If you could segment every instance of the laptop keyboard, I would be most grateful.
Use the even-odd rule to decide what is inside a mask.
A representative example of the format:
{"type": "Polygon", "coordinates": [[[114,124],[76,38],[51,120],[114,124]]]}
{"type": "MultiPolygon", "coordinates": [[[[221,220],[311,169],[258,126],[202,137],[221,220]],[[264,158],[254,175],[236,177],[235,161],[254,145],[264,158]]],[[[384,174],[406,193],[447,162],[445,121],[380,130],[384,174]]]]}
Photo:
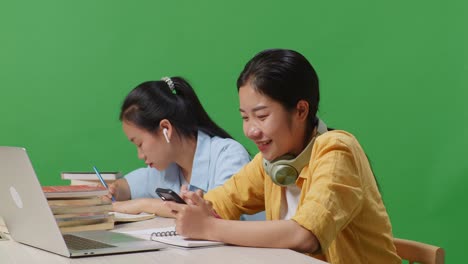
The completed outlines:
{"type": "Polygon", "coordinates": [[[64,234],[66,235],[63,235],[66,244],[69,249],[76,250],[87,250],[92,249],[109,248],[116,247],[116,246],[89,239],[84,238],[68,234],[64,234]]]}

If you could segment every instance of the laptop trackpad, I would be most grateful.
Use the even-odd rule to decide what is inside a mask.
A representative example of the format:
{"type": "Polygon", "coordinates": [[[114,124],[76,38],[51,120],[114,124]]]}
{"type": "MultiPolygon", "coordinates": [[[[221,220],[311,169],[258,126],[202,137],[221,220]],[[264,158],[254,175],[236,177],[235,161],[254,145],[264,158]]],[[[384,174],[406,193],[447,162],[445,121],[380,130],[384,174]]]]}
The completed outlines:
{"type": "Polygon", "coordinates": [[[85,231],[83,232],[77,232],[71,233],[74,235],[106,243],[111,244],[117,244],[130,242],[143,241],[147,241],[145,240],[128,235],[120,233],[108,231],[85,231]]]}

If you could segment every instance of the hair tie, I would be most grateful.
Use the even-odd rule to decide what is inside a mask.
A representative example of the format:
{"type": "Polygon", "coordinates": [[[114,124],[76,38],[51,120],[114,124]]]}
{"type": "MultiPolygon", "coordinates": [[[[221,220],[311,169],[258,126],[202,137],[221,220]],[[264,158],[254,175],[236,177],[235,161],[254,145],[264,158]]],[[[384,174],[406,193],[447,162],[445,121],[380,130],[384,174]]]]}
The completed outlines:
{"type": "Polygon", "coordinates": [[[169,77],[164,77],[160,79],[164,81],[165,81],[173,94],[177,94],[175,89],[175,85],[171,78],[169,77]]]}

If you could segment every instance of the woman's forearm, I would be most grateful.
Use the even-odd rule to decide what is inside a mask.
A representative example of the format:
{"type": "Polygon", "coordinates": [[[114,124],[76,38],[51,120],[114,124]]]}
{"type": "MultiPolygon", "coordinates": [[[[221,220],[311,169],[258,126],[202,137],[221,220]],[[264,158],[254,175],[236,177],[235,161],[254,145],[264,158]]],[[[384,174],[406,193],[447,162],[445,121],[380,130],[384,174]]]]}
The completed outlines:
{"type": "Polygon", "coordinates": [[[231,244],[245,246],[279,248],[287,248],[302,252],[310,253],[315,251],[320,248],[319,242],[311,232],[292,220],[262,221],[236,221],[217,219],[213,218],[210,224],[212,226],[206,232],[207,239],[216,240],[231,244]]]}
{"type": "Polygon", "coordinates": [[[161,199],[155,198],[144,198],[140,200],[143,200],[141,210],[148,213],[153,213],[159,216],[166,217],[173,217],[173,215],[170,210],[162,203],[164,203],[161,199]]]}
{"type": "Polygon", "coordinates": [[[150,213],[165,217],[173,217],[169,209],[163,205],[163,201],[159,199],[155,198],[142,198],[138,199],[124,201],[120,201],[113,203],[113,210],[119,212],[131,214],[138,214],[142,212],[150,213]]]}

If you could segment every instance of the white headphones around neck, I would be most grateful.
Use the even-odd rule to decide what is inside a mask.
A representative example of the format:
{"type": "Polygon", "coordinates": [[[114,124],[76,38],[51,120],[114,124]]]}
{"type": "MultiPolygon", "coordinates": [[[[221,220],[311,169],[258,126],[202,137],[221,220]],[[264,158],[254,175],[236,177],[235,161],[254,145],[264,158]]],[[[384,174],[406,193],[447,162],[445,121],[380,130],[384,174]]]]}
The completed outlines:
{"type": "Polygon", "coordinates": [[[167,128],[163,128],[163,131],[162,131],[165,138],[168,144],[169,142],[170,144],[170,141],[168,137],[168,133],[167,135],[168,131],[167,128]]]}
{"type": "Polygon", "coordinates": [[[326,124],[322,120],[318,119],[317,133],[311,140],[304,150],[296,157],[294,155],[288,154],[282,156],[270,162],[264,159],[263,160],[263,166],[265,171],[270,177],[275,184],[282,186],[286,186],[295,183],[302,169],[310,162],[311,156],[311,152],[316,138],[321,135],[328,131],[326,124]]]}

